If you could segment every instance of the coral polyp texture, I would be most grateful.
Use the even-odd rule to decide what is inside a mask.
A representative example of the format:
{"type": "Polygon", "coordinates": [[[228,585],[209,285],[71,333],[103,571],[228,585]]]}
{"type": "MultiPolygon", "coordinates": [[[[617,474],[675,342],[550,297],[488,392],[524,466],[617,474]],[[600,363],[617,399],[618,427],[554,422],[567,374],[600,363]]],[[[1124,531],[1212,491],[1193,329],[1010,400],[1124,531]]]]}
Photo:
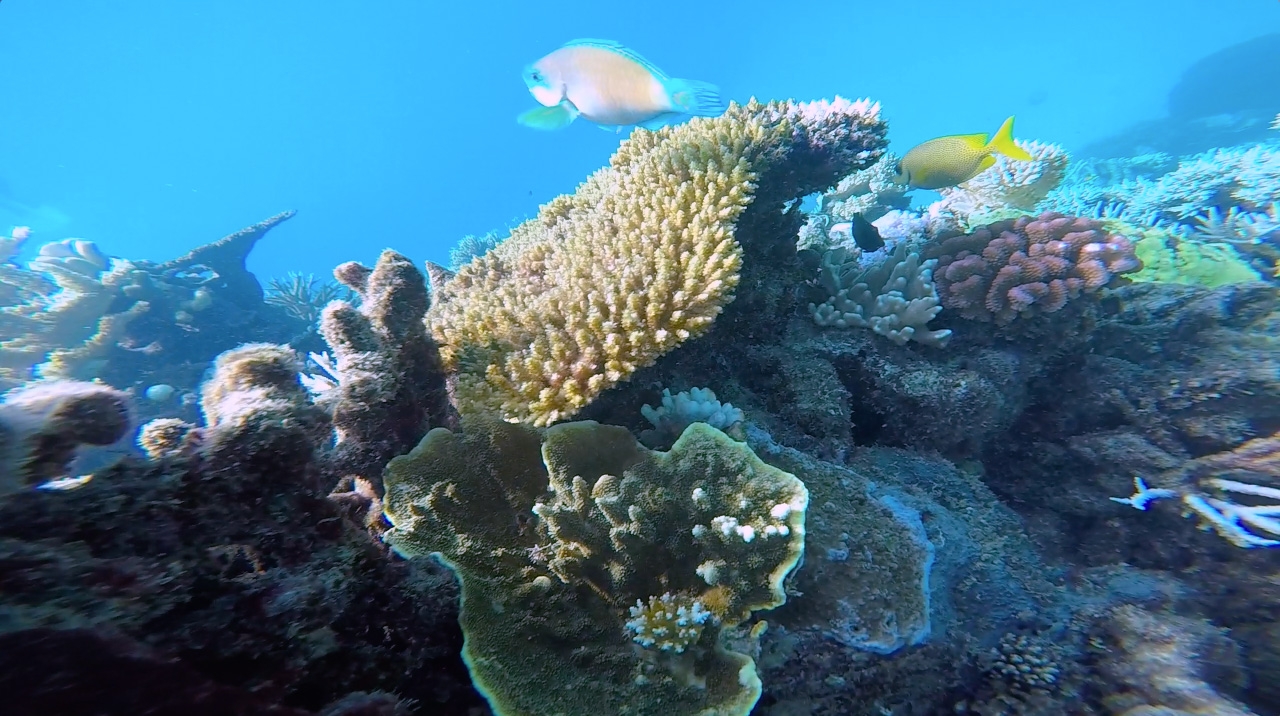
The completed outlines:
{"type": "Polygon", "coordinates": [[[0,496],[52,479],[64,477],[67,466],[81,445],[109,445],[122,438],[131,426],[131,411],[128,396],[107,386],[73,381],[48,381],[32,383],[8,393],[0,404],[0,496]]]}
{"type": "Polygon", "coordinates": [[[463,434],[433,429],[410,454],[393,459],[387,468],[385,513],[394,526],[384,536],[397,552],[410,557],[440,553],[459,576],[462,592],[460,620],[467,640],[463,653],[475,683],[499,716],[635,714],[746,716],[762,691],[752,658],[721,645],[722,631],[745,621],[753,611],[781,606],[786,598],[783,581],[801,560],[809,493],[796,476],[765,464],[746,446],[704,423],[691,423],[668,453],[641,447],[626,429],[588,421],[558,424],[544,431],[483,417],[463,418],[463,434]]]}
{"type": "Polygon", "coordinates": [[[702,118],[656,132],[638,131],[612,156],[610,166],[597,172],[571,195],[562,196],[545,205],[536,218],[514,229],[512,237],[450,276],[442,270],[433,272],[433,305],[427,319],[453,381],[453,399],[461,412],[488,412],[542,426],[573,415],[600,394],[685,341],[703,335],[736,294],[744,252],[735,236],[737,219],[758,194],[772,192],[779,202],[818,188],[796,184],[805,171],[823,173],[857,168],[878,158],[885,130],[873,102],[837,102],[732,105],[722,117],[702,118]]]}
{"type": "Polygon", "coordinates": [[[969,234],[948,237],[926,251],[926,256],[939,260],[933,277],[944,306],[958,311],[964,318],[1007,324],[1019,317],[1060,311],[1071,299],[1106,288],[1119,276],[1142,269],[1129,238],[1107,232],[1100,221],[1046,212],[1038,217],[1021,217],[984,226],[969,234]]]}

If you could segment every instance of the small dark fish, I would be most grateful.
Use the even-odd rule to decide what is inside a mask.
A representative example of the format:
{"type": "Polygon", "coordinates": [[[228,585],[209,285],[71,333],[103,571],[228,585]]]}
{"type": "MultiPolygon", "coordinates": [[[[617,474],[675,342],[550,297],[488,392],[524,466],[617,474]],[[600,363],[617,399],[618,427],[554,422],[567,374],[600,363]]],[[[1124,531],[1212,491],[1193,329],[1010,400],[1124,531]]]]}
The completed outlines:
{"type": "Polygon", "coordinates": [[[865,252],[875,251],[883,247],[885,243],[877,228],[860,214],[854,214],[851,219],[851,228],[852,236],[857,246],[865,252]]]}

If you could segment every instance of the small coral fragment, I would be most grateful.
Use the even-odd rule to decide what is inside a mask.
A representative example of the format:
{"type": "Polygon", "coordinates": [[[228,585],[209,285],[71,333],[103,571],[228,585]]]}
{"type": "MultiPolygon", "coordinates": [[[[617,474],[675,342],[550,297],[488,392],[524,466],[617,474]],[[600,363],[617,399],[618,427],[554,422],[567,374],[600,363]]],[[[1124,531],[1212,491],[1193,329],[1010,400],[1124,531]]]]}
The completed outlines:
{"type": "Polygon", "coordinates": [[[123,437],[131,425],[132,416],[128,395],[104,385],[71,381],[48,381],[33,383],[9,393],[0,404],[0,495],[63,476],[79,445],[109,445],[123,437]]]}

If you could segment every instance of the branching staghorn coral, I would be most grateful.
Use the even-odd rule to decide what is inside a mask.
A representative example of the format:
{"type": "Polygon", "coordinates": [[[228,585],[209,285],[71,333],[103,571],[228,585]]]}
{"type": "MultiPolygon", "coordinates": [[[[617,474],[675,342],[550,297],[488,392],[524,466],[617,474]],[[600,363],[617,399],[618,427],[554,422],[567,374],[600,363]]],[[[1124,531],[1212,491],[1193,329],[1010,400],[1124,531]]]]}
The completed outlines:
{"type": "Polygon", "coordinates": [[[453,399],[461,412],[487,412],[543,426],[572,415],[601,393],[686,340],[703,335],[734,296],[742,267],[743,248],[736,237],[736,222],[753,199],[764,196],[780,205],[823,186],[841,173],[873,162],[885,144],[876,103],[839,100],[831,102],[732,105],[722,117],[701,118],[656,132],[638,131],[618,149],[608,168],[599,171],[573,193],[544,205],[537,218],[516,228],[511,238],[450,276],[442,270],[432,272],[433,305],[427,319],[453,381],[453,399]]]}
{"type": "Polygon", "coordinates": [[[939,261],[934,277],[943,306],[957,310],[968,319],[1008,324],[1019,316],[1060,311],[1070,299],[1107,287],[1117,276],[1141,269],[1141,262],[1135,257],[1132,243],[1125,237],[1107,233],[1099,221],[1048,213],[1035,217],[1026,217],[994,223],[970,233],[946,238],[925,253],[939,261]]]}
{"type": "Polygon", "coordinates": [[[1280,432],[1267,437],[1251,440],[1229,451],[1213,454],[1192,460],[1177,470],[1162,476],[1158,482],[1171,487],[1148,487],[1142,477],[1134,477],[1135,493],[1127,498],[1110,498],[1117,502],[1145,511],[1154,500],[1179,498],[1187,514],[1198,517],[1202,530],[1211,530],[1239,548],[1280,547],[1280,432]]]}
{"type": "Polygon", "coordinates": [[[996,162],[988,169],[958,186],[939,190],[943,197],[930,210],[954,214],[966,230],[1007,216],[1010,211],[1023,214],[1033,213],[1037,204],[1062,182],[1070,159],[1068,153],[1059,145],[1019,140],[1015,143],[1034,157],[1031,161],[1012,160],[1002,155],[995,155],[996,162]]]}
{"type": "Polygon", "coordinates": [[[285,279],[271,279],[265,288],[264,303],[283,309],[290,316],[311,326],[316,325],[324,308],[332,301],[339,300],[350,302],[358,301],[354,293],[340,285],[318,279],[314,275],[297,272],[289,272],[285,279]]]}
{"type": "Polygon", "coordinates": [[[908,253],[906,241],[897,244],[892,254],[883,263],[863,269],[856,258],[849,259],[847,250],[840,248],[827,252],[823,259],[819,282],[830,296],[823,304],[809,303],[809,309],[816,323],[823,326],[868,328],[899,345],[904,345],[911,340],[934,347],[944,347],[951,336],[951,330],[929,330],[926,324],[942,310],[933,279],[937,259],[930,259],[922,262],[918,253],[908,253]]]}
{"type": "Polygon", "coordinates": [[[1213,210],[1225,212],[1235,207],[1247,212],[1265,211],[1267,206],[1280,200],[1280,151],[1264,145],[1253,145],[1245,147],[1227,148],[1181,158],[1174,169],[1155,178],[1145,175],[1110,184],[1073,173],[1071,178],[1038,205],[1039,210],[1124,220],[1129,223],[1143,225],[1179,224],[1190,227],[1195,218],[1213,210]]]}
{"type": "Polygon", "coordinates": [[[1265,237],[1274,234],[1280,235],[1280,203],[1273,202],[1262,211],[1252,212],[1233,207],[1224,212],[1214,207],[1201,216],[1193,217],[1197,225],[1194,237],[1205,242],[1218,242],[1234,244],[1254,244],[1262,242],[1265,237]]]}
{"type": "Polygon", "coordinates": [[[704,423],[692,423],[668,453],[652,452],[640,446],[626,429],[588,421],[559,424],[544,431],[482,417],[464,417],[462,435],[435,428],[410,454],[393,459],[387,468],[385,513],[394,526],[385,537],[397,552],[410,557],[439,553],[459,577],[462,588],[461,621],[466,638],[463,654],[475,683],[498,716],[553,713],[569,716],[602,714],[746,716],[762,692],[752,658],[721,646],[721,631],[743,622],[753,612],[785,603],[784,581],[802,555],[808,491],[797,477],[765,464],[746,446],[704,423]]]}

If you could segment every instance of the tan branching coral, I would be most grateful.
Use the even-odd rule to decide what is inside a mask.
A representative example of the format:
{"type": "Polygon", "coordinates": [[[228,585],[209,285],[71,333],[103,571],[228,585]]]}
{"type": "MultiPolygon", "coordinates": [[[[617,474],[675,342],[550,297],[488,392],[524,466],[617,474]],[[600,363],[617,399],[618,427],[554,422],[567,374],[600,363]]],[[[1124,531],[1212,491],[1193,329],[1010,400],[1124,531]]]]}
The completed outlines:
{"type": "Polygon", "coordinates": [[[453,399],[461,412],[492,412],[509,419],[545,425],[572,415],[601,393],[688,339],[703,335],[734,296],[742,266],[742,248],[735,238],[735,223],[756,194],[758,175],[786,161],[839,164],[850,157],[868,163],[878,156],[883,130],[876,104],[839,100],[833,103],[733,105],[723,116],[696,120],[656,132],[638,131],[612,157],[610,166],[595,173],[573,193],[545,204],[538,217],[514,229],[511,238],[459,270],[451,279],[442,271],[432,271],[433,304],[427,320],[448,371],[453,375],[453,399]]]}
{"type": "Polygon", "coordinates": [[[997,154],[995,165],[956,187],[941,189],[942,199],[931,207],[931,211],[953,214],[968,228],[1009,216],[1008,212],[1029,213],[1063,180],[1069,160],[1069,154],[1060,146],[1032,141],[1020,141],[1016,143],[1034,158],[1030,161],[1013,160],[997,154]]]}
{"type": "Polygon", "coordinates": [[[1084,292],[1095,292],[1107,286],[1119,275],[1142,269],[1131,242],[1125,237],[1107,233],[1099,221],[1047,213],[1037,217],[1026,217],[994,223],[967,234],[946,238],[926,251],[926,257],[939,259],[933,276],[944,307],[958,310],[964,318],[1007,324],[1019,316],[1055,312],[1084,292]]]}

